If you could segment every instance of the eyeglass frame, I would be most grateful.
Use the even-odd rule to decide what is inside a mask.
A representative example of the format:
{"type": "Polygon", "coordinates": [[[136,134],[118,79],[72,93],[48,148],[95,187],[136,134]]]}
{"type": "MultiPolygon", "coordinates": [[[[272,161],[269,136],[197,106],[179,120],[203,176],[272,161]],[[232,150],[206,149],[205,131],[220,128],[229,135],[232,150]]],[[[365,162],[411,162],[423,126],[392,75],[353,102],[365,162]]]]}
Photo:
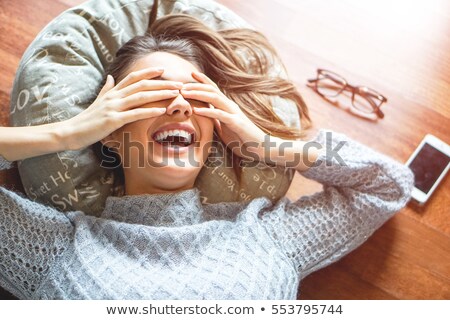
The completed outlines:
{"type": "Polygon", "coordinates": [[[364,112],[354,105],[355,94],[358,94],[369,102],[374,111],[367,114],[374,113],[380,118],[384,118],[384,113],[380,109],[381,105],[387,102],[387,98],[376,91],[366,86],[354,86],[349,84],[345,78],[338,74],[334,72],[325,69],[317,68],[317,77],[314,79],[309,79],[307,80],[309,84],[315,83],[314,88],[318,94],[328,100],[330,97],[321,93],[317,87],[318,81],[322,79],[318,77],[321,75],[335,82],[337,82],[331,78],[326,76],[323,72],[329,73],[336,76],[344,81],[344,86],[337,92],[335,96],[337,96],[344,91],[350,91],[352,94],[352,98],[351,96],[353,106],[359,111],[364,112]],[[377,105],[371,98],[376,98],[381,102],[377,105]],[[370,89],[371,93],[367,92],[370,89]]]}

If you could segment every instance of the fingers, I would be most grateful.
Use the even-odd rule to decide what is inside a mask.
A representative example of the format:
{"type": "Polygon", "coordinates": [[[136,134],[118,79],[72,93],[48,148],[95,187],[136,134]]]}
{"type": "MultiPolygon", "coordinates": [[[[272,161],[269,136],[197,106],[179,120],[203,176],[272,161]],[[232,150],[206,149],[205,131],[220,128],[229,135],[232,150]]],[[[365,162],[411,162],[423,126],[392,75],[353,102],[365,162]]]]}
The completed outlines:
{"type": "Polygon", "coordinates": [[[209,84],[197,83],[185,83],[187,84],[183,84],[182,90],[190,90],[188,91],[194,90],[203,91],[214,92],[219,93],[220,91],[215,87],[209,84]]]}
{"type": "Polygon", "coordinates": [[[154,107],[152,108],[138,108],[130,110],[124,111],[120,113],[121,123],[124,124],[141,120],[154,117],[160,116],[166,113],[167,108],[158,108],[154,107]]]}
{"type": "Polygon", "coordinates": [[[102,88],[98,95],[99,96],[101,96],[114,87],[114,83],[115,83],[114,79],[111,75],[107,75],[106,83],[105,84],[102,88]]]}
{"type": "Polygon", "coordinates": [[[180,90],[181,94],[187,99],[191,99],[201,101],[212,104],[215,107],[223,110],[230,113],[239,113],[240,110],[238,106],[233,104],[224,96],[218,94],[214,92],[207,91],[187,90],[180,90]]]}
{"type": "Polygon", "coordinates": [[[196,90],[186,90],[182,89],[180,92],[185,98],[203,101],[204,102],[215,104],[220,103],[218,95],[213,92],[196,90]]]}
{"type": "Polygon", "coordinates": [[[232,124],[234,121],[233,116],[228,113],[220,109],[204,108],[193,107],[193,109],[194,113],[198,115],[203,116],[214,119],[216,119],[226,124],[232,124]]]}
{"type": "Polygon", "coordinates": [[[190,74],[192,74],[193,78],[203,83],[212,85],[217,88],[218,88],[217,84],[204,74],[200,72],[196,72],[194,71],[190,74]]]}
{"type": "Polygon", "coordinates": [[[117,84],[116,89],[119,90],[139,81],[139,80],[153,78],[161,75],[164,71],[165,70],[161,68],[151,67],[153,68],[148,68],[133,72],[129,74],[117,84]]]}
{"type": "Polygon", "coordinates": [[[180,94],[179,90],[159,90],[157,91],[144,91],[135,93],[125,98],[120,100],[121,101],[120,108],[122,110],[133,108],[144,105],[148,103],[169,99],[173,99],[180,94]]]}
{"type": "Polygon", "coordinates": [[[167,89],[168,90],[179,90],[183,87],[183,83],[174,81],[162,80],[153,80],[143,79],[126,87],[122,89],[117,92],[120,97],[126,97],[137,92],[144,91],[151,91],[167,89]]]}

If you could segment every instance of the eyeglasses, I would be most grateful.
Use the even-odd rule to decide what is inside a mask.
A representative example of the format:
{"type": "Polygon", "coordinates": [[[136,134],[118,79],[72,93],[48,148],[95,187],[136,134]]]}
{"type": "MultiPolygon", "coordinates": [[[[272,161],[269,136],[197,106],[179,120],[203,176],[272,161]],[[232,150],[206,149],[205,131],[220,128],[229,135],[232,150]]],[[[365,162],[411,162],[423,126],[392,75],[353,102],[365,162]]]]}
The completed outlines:
{"type": "Polygon", "coordinates": [[[320,95],[326,98],[333,98],[346,91],[352,94],[351,99],[353,107],[364,114],[376,114],[379,118],[383,118],[384,114],[380,109],[381,105],[387,101],[387,98],[374,90],[364,86],[354,86],[349,84],[342,76],[330,71],[322,69],[317,69],[317,79],[308,79],[308,83],[312,85],[315,91],[320,95]]]}

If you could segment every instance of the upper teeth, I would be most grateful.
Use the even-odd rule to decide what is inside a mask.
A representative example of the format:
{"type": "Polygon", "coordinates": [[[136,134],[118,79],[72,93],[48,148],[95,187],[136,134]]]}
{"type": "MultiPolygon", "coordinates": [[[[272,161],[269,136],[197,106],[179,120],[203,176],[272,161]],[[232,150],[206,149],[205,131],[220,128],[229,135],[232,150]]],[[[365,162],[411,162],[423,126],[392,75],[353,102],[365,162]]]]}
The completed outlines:
{"type": "Polygon", "coordinates": [[[168,131],[164,131],[157,134],[155,138],[156,141],[161,141],[169,136],[179,136],[183,137],[188,141],[186,142],[191,143],[191,134],[184,130],[166,130],[168,131]]]}

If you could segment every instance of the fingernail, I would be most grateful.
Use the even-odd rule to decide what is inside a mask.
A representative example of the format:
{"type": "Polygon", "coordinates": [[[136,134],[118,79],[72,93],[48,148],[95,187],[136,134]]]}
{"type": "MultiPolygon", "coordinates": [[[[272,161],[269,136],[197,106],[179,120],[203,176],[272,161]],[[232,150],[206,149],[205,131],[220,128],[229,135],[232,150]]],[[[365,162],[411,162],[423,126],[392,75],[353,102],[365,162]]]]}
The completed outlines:
{"type": "Polygon", "coordinates": [[[181,92],[178,90],[172,90],[171,93],[175,95],[177,95],[181,92]]]}
{"type": "Polygon", "coordinates": [[[156,69],[157,72],[161,72],[164,71],[164,68],[160,67],[156,69]]]}
{"type": "Polygon", "coordinates": [[[184,84],[181,82],[177,82],[173,85],[176,87],[181,89],[182,88],[184,84]]]}

